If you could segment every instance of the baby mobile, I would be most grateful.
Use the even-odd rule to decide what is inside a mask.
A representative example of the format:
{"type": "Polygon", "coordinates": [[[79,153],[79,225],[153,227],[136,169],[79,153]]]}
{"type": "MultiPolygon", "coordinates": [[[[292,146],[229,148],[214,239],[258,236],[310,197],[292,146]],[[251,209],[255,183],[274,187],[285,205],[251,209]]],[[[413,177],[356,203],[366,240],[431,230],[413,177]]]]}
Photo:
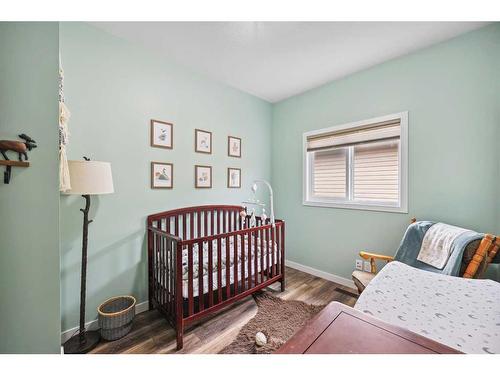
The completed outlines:
{"type": "Polygon", "coordinates": [[[68,143],[69,139],[68,122],[71,115],[65,104],[64,93],[64,72],[62,68],[61,59],[59,54],[59,161],[60,159],[59,174],[60,184],[59,191],[65,192],[71,189],[69,170],[66,152],[66,147],[68,143]]]}

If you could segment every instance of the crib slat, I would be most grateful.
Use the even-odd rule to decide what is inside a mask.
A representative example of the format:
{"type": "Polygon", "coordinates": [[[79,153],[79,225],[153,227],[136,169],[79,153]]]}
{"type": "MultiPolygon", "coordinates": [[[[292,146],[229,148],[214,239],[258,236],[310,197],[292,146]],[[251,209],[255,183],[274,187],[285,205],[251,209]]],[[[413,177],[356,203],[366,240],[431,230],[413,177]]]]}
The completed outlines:
{"type": "Polygon", "coordinates": [[[281,243],[280,254],[280,258],[281,264],[280,262],[281,274],[284,275],[285,273],[285,248],[285,229],[283,225],[282,225],[280,229],[281,231],[281,243]]]}
{"type": "Polygon", "coordinates": [[[225,237],[225,241],[226,259],[226,299],[228,299],[229,298],[231,293],[230,292],[230,251],[228,237],[225,237]]]}
{"type": "Polygon", "coordinates": [[[183,214],[182,227],[183,236],[183,240],[186,239],[187,229],[187,214],[183,214]]]}
{"type": "Polygon", "coordinates": [[[168,275],[169,266],[170,266],[168,262],[168,250],[170,246],[170,241],[169,239],[165,237],[165,253],[164,258],[163,279],[164,284],[163,293],[163,301],[165,305],[165,310],[169,312],[169,306],[170,308],[168,297],[168,286],[170,282],[168,275]]]}
{"type": "Polygon", "coordinates": [[[271,276],[271,272],[270,253],[269,243],[270,235],[270,231],[271,230],[267,229],[265,231],[265,235],[266,255],[266,270],[267,278],[268,280],[271,276]]]}
{"type": "Polygon", "coordinates": [[[222,214],[223,229],[223,233],[227,233],[227,219],[226,212],[225,210],[221,210],[222,214]]]}
{"type": "Polygon", "coordinates": [[[166,222],[166,231],[167,233],[171,233],[171,217],[167,217],[166,222]]]}
{"type": "MultiPolygon", "coordinates": [[[[167,255],[167,267],[166,271],[167,285],[167,310],[169,314],[172,314],[171,303],[172,302],[171,297],[171,288],[172,288],[171,284],[172,256],[172,240],[168,239],[167,239],[168,246],[167,247],[168,250],[167,255]]],[[[167,222],[169,221],[168,219],[167,222]]]]}
{"type": "Polygon", "coordinates": [[[238,274],[238,247],[237,236],[233,234],[233,254],[234,252],[233,266],[234,270],[233,271],[234,294],[235,295],[239,293],[238,290],[238,283],[239,279],[238,274]]]}
{"type": "Polygon", "coordinates": [[[153,247],[152,262],[153,280],[152,297],[157,303],[157,284],[158,280],[157,275],[158,277],[157,267],[158,237],[158,233],[154,233],[153,236],[153,247]]]}
{"type": "Polygon", "coordinates": [[[199,307],[199,311],[202,311],[204,308],[204,284],[203,280],[204,264],[204,259],[203,242],[199,241],[201,242],[198,242],[198,295],[199,307]]]}
{"type": "Polygon", "coordinates": [[[169,303],[169,281],[170,283],[169,276],[169,257],[170,239],[169,239],[165,237],[165,245],[164,266],[164,271],[163,269],[164,277],[164,298],[165,310],[168,311],[170,306],[169,303]]]}
{"type": "Polygon", "coordinates": [[[215,210],[211,210],[211,226],[210,231],[211,235],[214,235],[215,234],[214,229],[214,220],[215,210]]]}
{"type": "MultiPolygon", "coordinates": [[[[173,241],[172,240],[171,261],[171,267],[170,271],[171,283],[171,305],[172,305],[171,309],[174,314],[175,314],[176,308],[176,299],[175,301],[176,292],[181,294],[181,298],[182,296],[182,290],[177,290],[176,280],[175,275],[177,274],[176,269],[177,271],[177,258],[181,258],[177,254],[177,242],[173,241]]],[[[179,272],[180,277],[182,274],[182,272],[179,272]]]]}
{"type": "Polygon", "coordinates": [[[160,282],[161,272],[161,263],[160,259],[161,247],[161,236],[157,234],[156,244],[157,248],[156,249],[156,259],[157,263],[156,264],[156,279],[157,283],[156,290],[156,296],[155,296],[157,304],[161,304],[160,299],[160,290],[161,286],[160,282]]]}
{"type": "Polygon", "coordinates": [[[194,237],[194,213],[190,213],[189,216],[189,239],[193,239],[194,237]]]}
{"type": "Polygon", "coordinates": [[[157,304],[161,306],[161,241],[161,236],[157,234],[157,246],[156,250],[157,264],[156,277],[157,285],[156,298],[157,304]]]}
{"type": "Polygon", "coordinates": [[[215,220],[214,231],[214,235],[220,234],[219,233],[220,225],[219,220],[220,222],[220,215],[219,210],[214,210],[215,220]]]}
{"type": "Polygon", "coordinates": [[[166,294],[164,293],[165,285],[165,253],[166,238],[162,236],[161,237],[161,243],[160,260],[161,264],[160,273],[160,303],[163,308],[165,304],[164,296],[166,294]]]}
{"type": "Polygon", "coordinates": [[[261,229],[259,229],[260,243],[260,249],[261,251],[260,256],[261,266],[260,273],[260,277],[261,283],[264,282],[264,255],[265,257],[264,248],[264,239],[263,230],[261,229]]]}
{"type": "Polygon", "coordinates": [[[219,237],[217,240],[217,260],[218,264],[217,269],[217,278],[218,294],[218,298],[217,302],[220,303],[222,300],[222,259],[221,240],[219,237]]]}
{"type": "Polygon", "coordinates": [[[175,232],[175,236],[179,237],[179,216],[177,215],[176,214],[174,218],[175,232]]]}
{"type": "Polygon", "coordinates": [[[188,245],[188,299],[188,309],[189,315],[193,315],[194,313],[193,289],[193,245],[188,245]]]}
{"type": "Polygon", "coordinates": [[[209,235],[208,228],[208,217],[209,211],[205,211],[203,212],[204,222],[203,232],[204,236],[208,236],[209,235]]]}
{"type": "Polygon", "coordinates": [[[247,270],[248,276],[247,274],[248,282],[248,289],[251,289],[252,287],[252,249],[251,244],[252,246],[252,240],[251,242],[252,236],[250,232],[247,238],[248,238],[248,249],[247,266],[247,270]]]}
{"type": "Polygon", "coordinates": [[[272,227],[270,231],[271,235],[271,275],[273,278],[276,274],[275,263],[275,233],[276,227],[272,227]]]}
{"type": "Polygon", "coordinates": [[[281,227],[280,225],[276,225],[276,239],[277,247],[276,258],[277,256],[276,263],[276,270],[277,274],[281,274],[280,259],[280,243],[281,243],[280,239],[281,227]]]}
{"type": "Polygon", "coordinates": [[[213,306],[213,242],[211,239],[208,244],[208,295],[209,293],[208,303],[209,307],[213,306]]]}
{"type": "Polygon", "coordinates": [[[201,211],[196,213],[197,221],[197,228],[196,232],[197,234],[197,238],[204,236],[204,235],[201,229],[201,216],[202,212],[201,211]]]}
{"type": "Polygon", "coordinates": [[[249,235],[253,237],[254,251],[254,286],[258,286],[258,257],[259,259],[258,250],[258,236],[257,238],[258,232],[256,231],[254,232],[249,233],[251,234],[249,235]]]}
{"type": "Polygon", "coordinates": [[[241,248],[240,252],[241,256],[241,292],[244,292],[246,288],[245,287],[245,240],[244,235],[240,235],[241,241],[241,248]]]}

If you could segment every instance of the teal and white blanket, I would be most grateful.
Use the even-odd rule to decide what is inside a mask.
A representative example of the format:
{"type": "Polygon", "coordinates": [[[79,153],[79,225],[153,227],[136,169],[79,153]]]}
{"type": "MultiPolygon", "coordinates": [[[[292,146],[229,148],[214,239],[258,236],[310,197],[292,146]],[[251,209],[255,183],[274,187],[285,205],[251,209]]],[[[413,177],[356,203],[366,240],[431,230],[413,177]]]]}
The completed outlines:
{"type": "Polygon", "coordinates": [[[432,272],[455,276],[459,275],[462,257],[464,250],[469,243],[475,240],[482,239],[484,234],[442,224],[429,221],[419,221],[412,224],[408,227],[399,247],[395,255],[396,260],[414,267],[432,272]],[[423,254],[427,251],[434,252],[433,254],[439,253],[436,258],[431,260],[432,256],[419,256],[423,245],[425,249],[423,254]],[[424,244],[425,239],[432,239],[424,244]],[[432,236],[427,236],[428,231],[432,236]],[[426,263],[427,259],[431,264],[426,263]],[[431,265],[434,262],[437,266],[431,265]],[[436,249],[431,247],[436,245],[436,249]]]}

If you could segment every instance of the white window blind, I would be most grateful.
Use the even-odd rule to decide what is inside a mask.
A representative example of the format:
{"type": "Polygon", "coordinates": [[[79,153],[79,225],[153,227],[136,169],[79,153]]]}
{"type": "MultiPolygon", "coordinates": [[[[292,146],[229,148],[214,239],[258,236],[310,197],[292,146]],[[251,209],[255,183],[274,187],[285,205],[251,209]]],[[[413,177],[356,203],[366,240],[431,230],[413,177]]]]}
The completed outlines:
{"type": "Polygon", "coordinates": [[[314,195],[320,197],[345,199],[347,195],[347,149],[339,149],[315,152],[313,161],[314,177],[313,185],[314,195]]]}
{"type": "Polygon", "coordinates": [[[393,203],[397,203],[399,198],[399,170],[398,155],[399,141],[393,141],[389,142],[376,142],[354,147],[353,174],[353,200],[382,202],[393,203]]]}
{"type": "Polygon", "coordinates": [[[342,146],[360,144],[366,142],[370,142],[391,139],[395,139],[400,137],[400,119],[395,119],[397,120],[386,121],[344,130],[329,132],[322,134],[311,136],[307,138],[307,150],[312,151],[342,146]]]}
{"type": "Polygon", "coordinates": [[[407,142],[407,112],[354,123],[341,125],[304,134],[305,160],[305,185],[304,204],[338,207],[370,209],[375,205],[378,209],[401,212],[406,210],[407,194],[406,190],[407,142]]]}

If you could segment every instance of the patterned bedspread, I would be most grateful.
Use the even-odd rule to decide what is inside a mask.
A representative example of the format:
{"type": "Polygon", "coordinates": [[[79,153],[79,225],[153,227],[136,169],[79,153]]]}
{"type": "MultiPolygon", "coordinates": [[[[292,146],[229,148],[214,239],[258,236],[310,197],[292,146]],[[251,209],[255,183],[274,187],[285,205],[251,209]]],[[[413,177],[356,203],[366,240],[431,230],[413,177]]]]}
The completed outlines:
{"type": "Polygon", "coordinates": [[[466,353],[500,353],[500,283],[489,280],[466,279],[438,274],[417,269],[396,261],[386,265],[369,284],[356,303],[355,308],[389,323],[399,326],[466,353]]]}

